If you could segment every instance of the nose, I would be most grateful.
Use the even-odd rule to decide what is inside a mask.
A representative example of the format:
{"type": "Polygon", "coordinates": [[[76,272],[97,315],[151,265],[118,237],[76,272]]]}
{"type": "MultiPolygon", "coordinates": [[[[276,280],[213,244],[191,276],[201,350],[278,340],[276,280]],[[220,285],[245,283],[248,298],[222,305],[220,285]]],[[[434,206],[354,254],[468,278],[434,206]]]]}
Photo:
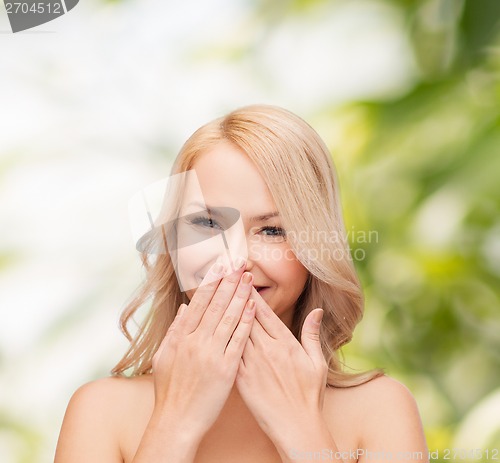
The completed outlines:
{"type": "Polygon", "coordinates": [[[247,257],[245,271],[251,272],[255,265],[257,257],[256,252],[255,245],[252,245],[252,243],[251,239],[247,238],[246,242],[247,252],[247,257]]]}
{"type": "Polygon", "coordinates": [[[233,260],[239,255],[246,258],[246,262],[244,271],[248,271],[251,272],[258,260],[259,252],[256,248],[256,244],[252,238],[252,230],[249,225],[244,223],[243,220],[239,220],[234,226],[227,230],[224,236],[226,247],[229,246],[230,255],[231,255],[230,259],[233,260]]]}
{"type": "Polygon", "coordinates": [[[254,264],[253,260],[252,260],[250,255],[248,255],[246,262],[245,271],[247,272],[251,272],[254,266],[254,264]]]}

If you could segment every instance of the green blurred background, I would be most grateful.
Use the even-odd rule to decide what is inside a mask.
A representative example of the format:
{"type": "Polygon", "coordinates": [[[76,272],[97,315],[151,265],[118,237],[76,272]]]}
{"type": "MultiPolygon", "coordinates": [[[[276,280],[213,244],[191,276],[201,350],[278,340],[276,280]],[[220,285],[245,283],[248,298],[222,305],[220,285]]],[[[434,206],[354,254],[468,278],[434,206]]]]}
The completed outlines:
{"type": "Polygon", "coordinates": [[[4,321],[0,329],[0,462],[51,462],[64,410],[73,391],[83,383],[106,375],[127,347],[117,328],[118,315],[143,277],[128,229],[127,199],[141,187],[167,176],[172,162],[182,143],[197,126],[238,106],[257,102],[281,105],[299,114],[318,130],[331,149],[339,173],[345,217],[354,256],[366,292],[366,312],[352,343],[344,349],[345,363],[354,369],[381,367],[410,388],[419,404],[430,451],[440,451],[438,461],[493,461],[491,450],[500,448],[500,136],[500,0],[389,0],[199,1],[178,6],[154,0],[86,1],[62,18],[30,32],[9,36],[5,13],[0,19],[0,204],[0,305],[4,321]],[[483,449],[470,459],[451,449],[483,449]]]}

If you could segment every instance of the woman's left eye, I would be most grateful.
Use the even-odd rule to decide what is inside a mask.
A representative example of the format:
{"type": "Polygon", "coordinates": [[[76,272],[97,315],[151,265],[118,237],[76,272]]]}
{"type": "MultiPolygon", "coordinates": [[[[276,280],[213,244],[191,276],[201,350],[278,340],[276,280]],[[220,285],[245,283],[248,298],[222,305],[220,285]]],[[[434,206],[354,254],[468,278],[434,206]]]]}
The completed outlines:
{"type": "Polygon", "coordinates": [[[283,228],[274,226],[267,226],[269,227],[264,227],[259,231],[262,232],[266,232],[264,233],[267,237],[268,236],[285,237],[285,231],[283,228]]]}

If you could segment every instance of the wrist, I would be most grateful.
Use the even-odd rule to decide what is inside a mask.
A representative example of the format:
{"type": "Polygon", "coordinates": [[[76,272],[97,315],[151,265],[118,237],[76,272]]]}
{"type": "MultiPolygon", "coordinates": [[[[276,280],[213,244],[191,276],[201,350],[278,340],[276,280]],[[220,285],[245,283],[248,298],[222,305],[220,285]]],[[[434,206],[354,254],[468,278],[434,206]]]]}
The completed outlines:
{"type": "Polygon", "coordinates": [[[315,434],[321,429],[326,426],[326,422],[320,412],[308,412],[306,413],[297,413],[294,418],[288,417],[285,421],[278,424],[268,426],[268,432],[266,432],[275,445],[285,444],[289,442],[293,442],[298,438],[303,435],[315,434]]]}
{"type": "Polygon", "coordinates": [[[185,417],[179,416],[172,412],[159,409],[154,409],[150,421],[150,426],[154,427],[158,433],[164,436],[169,436],[169,441],[175,441],[181,447],[187,447],[198,446],[206,432],[200,428],[199,423],[192,423],[185,419],[185,417]]]}
{"type": "Polygon", "coordinates": [[[175,461],[177,463],[193,463],[200,443],[203,435],[188,427],[181,420],[177,420],[172,414],[161,413],[158,409],[155,409],[152,414],[136,453],[132,463],[162,463],[175,461]]]}
{"type": "Polygon", "coordinates": [[[291,455],[295,452],[318,452],[327,449],[336,450],[336,445],[330,433],[325,420],[321,413],[314,413],[306,416],[302,416],[298,419],[290,423],[290,426],[283,428],[277,433],[269,436],[281,456],[283,461],[289,461],[291,455]]]}

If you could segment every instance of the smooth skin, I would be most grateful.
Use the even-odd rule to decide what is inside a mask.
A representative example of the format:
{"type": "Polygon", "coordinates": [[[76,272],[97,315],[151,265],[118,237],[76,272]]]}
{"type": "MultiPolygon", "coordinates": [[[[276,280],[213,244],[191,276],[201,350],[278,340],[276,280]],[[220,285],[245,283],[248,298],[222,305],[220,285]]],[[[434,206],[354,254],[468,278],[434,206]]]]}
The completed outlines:
{"type": "MultiPolygon", "coordinates": [[[[153,359],[153,371],[155,395],[155,407],[152,417],[153,430],[159,427],[170,434],[184,438],[188,444],[185,448],[177,443],[172,457],[179,461],[192,461],[195,455],[196,445],[215,422],[228,398],[234,383],[243,351],[250,333],[255,313],[254,302],[248,300],[252,289],[252,274],[246,273],[242,276],[246,261],[240,259],[238,270],[222,280],[218,279],[206,285],[205,281],[224,274],[221,264],[214,264],[188,305],[181,306],[175,319],[153,359]]],[[[142,441],[133,463],[161,461],[166,458],[164,444],[157,450],[153,450],[161,440],[152,441],[146,438],[142,441]]]]}
{"type": "Polygon", "coordinates": [[[279,449],[280,445],[285,453],[287,445],[299,445],[304,428],[315,422],[320,422],[326,426],[321,417],[322,413],[328,368],[323,355],[319,338],[319,328],[323,313],[323,309],[316,309],[309,314],[303,325],[300,343],[253,288],[252,297],[257,301],[256,318],[252,326],[248,342],[246,344],[236,379],[236,385],[240,394],[260,426],[279,449]]]}
{"type": "MultiPolygon", "coordinates": [[[[153,369],[155,405],[151,418],[133,462],[193,461],[196,451],[196,445],[217,419],[232,389],[244,349],[250,333],[255,314],[255,302],[249,300],[252,288],[252,275],[247,272],[242,276],[246,261],[240,259],[237,270],[221,280],[224,269],[220,264],[214,264],[187,306],[183,303],[153,359],[153,369]],[[209,284],[205,282],[217,278],[209,284]]],[[[108,455],[109,461],[123,461],[115,449],[94,446],[91,438],[85,443],[82,435],[74,427],[83,424],[77,415],[83,399],[77,390],[68,407],[57,448],[55,462],[68,462],[107,461],[102,455],[108,455]]]]}
{"type": "MultiPolygon", "coordinates": [[[[296,303],[306,284],[309,272],[296,257],[287,241],[282,238],[281,230],[285,234],[282,225],[275,203],[265,181],[253,162],[242,152],[229,143],[221,142],[211,149],[204,152],[196,159],[194,166],[206,206],[227,206],[239,211],[245,233],[241,240],[247,244],[247,271],[253,274],[255,286],[268,287],[262,294],[263,298],[285,325],[291,328],[296,303]],[[267,219],[258,218],[263,215],[269,215],[267,219]]],[[[218,226],[218,217],[211,217],[214,227],[218,226]]],[[[191,299],[191,293],[187,290],[186,295],[191,299]]]]}
{"type": "MultiPolygon", "coordinates": [[[[391,378],[381,377],[353,389],[317,388],[323,373],[319,357],[307,359],[294,337],[289,338],[286,327],[253,288],[248,295],[257,302],[251,311],[247,300],[239,302],[241,317],[236,330],[242,337],[236,336],[235,349],[241,351],[233,388],[221,380],[219,390],[200,383],[187,381],[187,396],[162,369],[177,360],[177,367],[184,369],[183,381],[200,368],[200,359],[206,359],[202,349],[183,363],[185,353],[167,354],[170,341],[165,341],[154,358],[154,374],[132,379],[120,378],[106,378],[88,383],[77,390],[68,406],[60,436],[55,463],[88,463],[98,461],[105,463],[171,462],[223,463],[232,461],[270,463],[312,460],[303,451],[339,450],[343,462],[371,462],[375,457],[373,452],[392,454],[392,459],[377,457],[377,461],[393,461],[398,452],[409,452],[415,457],[406,461],[428,461],[424,437],[416,403],[407,388],[391,378]],[[296,366],[290,360],[290,355],[300,355],[296,366]],[[227,400],[214,423],[214,420],[227,393],[227,400]],[[260,330],[265,326],[277,337],[260,330]],[[242,350],[239,340],[249,339],[242,350]],[[309,374],[301,374],[300,362],[309,374]],[[321,410],[322,391],[324,402],[321,410]]],[[[245,291],[244,284],[236,276],[242,273],[241,269],[232,275],[204,287],[198,301],[210,297],[210,285],[245,291]]],[[[317,327],[311,315],[303,328],[303,352],[318,350],[317,327]]],[[[177,317],[165,339],[182,330],[191,330],[195,323],[193,318],[188,322],[188,305],[177,317]]],[[[216,368],[208,381],[215,381],[225,374],[216,368]]],[[[232,318],[222,317],[218,326],[232,322],[232,318]]],[[[203,330],[191,331],[193,341],[203,330]]],[[[203,310],[203,316],[211,311],[209,302],[203,310]]],[[[196,303],[190,314],[198,318],[196,303]]],[[[203,372],[211,374],[211,369],[204,365],[203,372]]],[[[223,361],[238,357],[230,353],[223,361]]],[[[190,342],[183,345],[189,350],[190,342]]]]}
{"type": "Polygon", "coordinates": [[[250,294],[252,277],[247,272],[240,281],[241,271],[237,271],[221,282],[218,289],[217,282],[200,287],[188,306],[183,305],[153,359],[153,366],[156,397],[155,401],[161,414],[165,410],[178,417],[176,422],[185,424],[185,432],[203,435],[214,423],[228,397],[236,376],[242,353],[250,332],[254,315],[254,307],[247,301],[250,294]],[[193,371],[198,371],[198,375],[192,375],[193,371]],[[239,279],[239,285],[233,290],[239,279]]]}
{"type": "Polygon", "coordinates": [[[250,223],[249,217],[274,211],[275,207],[264,180],[247,156],[227,143],[221,143],[197,159],[195,167],[207,204],[233,207],[241,212],[252,248],[244,265],[230,275],[199,287],[190,297],[190,304],[181,308],[153,360],[153,374],[134,378],[103,378],[80,387],[71,398],[63,423],[56,453],[55,463],[171,463],[246,463],[311,462],[313,456],[304,452],[338,451],[343,462],[369,462],[374,460],[373,452],[378,452],[377,462],[395,461],[398,452],[409,452],[413,458],[404,457],[405,461],[428,461],[425,440],[415,399],[405,386],[386,376],[353,388],[326,388],[326,364],[319,341],[321,309],[314,308],[305,320],[300,344],[290,331],[295,304],[307,278],[307,272],[298,261],[265,259],[256,253],[267,247],[285,249],[286,243],[273,243],[264,226],[280,226],[278,216],[263,224],[250,223]],[[251,285],[268,287],[261,296],[251,285]],[[251,278],[249,283],[243,281],[244,273],[251,278]],[[250,298],[256,303],[254,309],[248,302],[250,298]],[[380,451],[392,458],[380,458],[380,451]]]}

